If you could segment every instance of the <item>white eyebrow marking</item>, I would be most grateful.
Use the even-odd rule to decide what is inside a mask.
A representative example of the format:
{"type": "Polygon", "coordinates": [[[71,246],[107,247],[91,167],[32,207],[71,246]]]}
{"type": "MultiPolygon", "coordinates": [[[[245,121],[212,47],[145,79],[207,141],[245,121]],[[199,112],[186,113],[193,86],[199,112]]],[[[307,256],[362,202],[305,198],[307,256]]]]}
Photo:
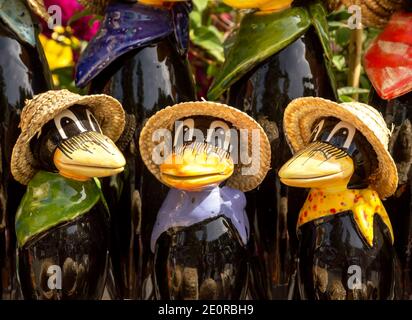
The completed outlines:
{"type": "Polygon", "coordinates": [[[343,121],[340,121],[333,129],[326,140],[328,143],[337,131],[343,128],[346,128],[348,131],[348,135],[343,146],[341,147],[345,148],[349,148],[349,147],[353,140],[354,136],[356,132],[356,128],[351,124],[347,122],[343,121]]]}
{"type": "Polygon", "coordinates": [[[316,131],[317,129],[315,137],[314,136],[313,141],[317,141],[316,140],[318,137],[324,125],[325,119],[322,119],[315,128],[316,131]]]}
{"type": "Polygon", "coordinates": [[[89,122],[91,126],[94,131],[102,133],[101,129],[96,118],[95,118],[93,114],[90,110],[86,109],[86,113],[88,117],[89,122]],[[96,128],[93,120],[94,119],[98,127],[96,128]]]}
{"type": "MultiPolygon", "coordinates": [[[[179,126],[176,130],[174,140],[174,146],[176,146],[177,145],[180,134],[180,133],[183,129],[184,126],[187,126],[189,129],[189,136],[188,141],[192,140],[194,132],[194,120],[190,118],[183,120],[182,122],[181,120],[179,126]]],[[[183,135],[182,139],[183,137],[182,142],[185,138],[183,135]]]]}
{"type": "Polygon", "coordinates": [[[67,139],[68,138],[65,131],[64,130],[61,125],[61,119],[65,117],[69,118],[74,121],[75,124],[81,132],[83,132],[87,131],[73,112],[67,109],[66,109],[54,117],[54,122],[57,128],[59,133],[63,139],[67,139]]]}
{"type": "Polygon", "coordinates": [[[207,132],[207,137],[206,141],[210,143],[212,143],[211,138],[212,140],[212,135],[215,131],[216,128],[222,128],[224,131],[225,135],[224,142],[222,147],[224,150],[228,150],[230,142],[231,134],[229,127],[225,122],[217,120],[218,121],[213,121],[209,127],[209,128],[207,132]]]}

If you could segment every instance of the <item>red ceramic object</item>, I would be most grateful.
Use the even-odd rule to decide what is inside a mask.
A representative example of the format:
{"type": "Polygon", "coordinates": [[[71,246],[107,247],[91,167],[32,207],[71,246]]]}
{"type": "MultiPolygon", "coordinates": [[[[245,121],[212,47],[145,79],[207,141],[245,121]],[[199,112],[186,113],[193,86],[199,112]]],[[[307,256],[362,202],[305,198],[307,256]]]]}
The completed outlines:
{"type": "Polygon", "coordinates": [[[393,15],[390,21],[383,31],[373,42],[367,51],[364,57],[364,64],[366,72],[378,94],[382,99],[391,100],[412,91],[412,13],[400,12],[393,15]]]}

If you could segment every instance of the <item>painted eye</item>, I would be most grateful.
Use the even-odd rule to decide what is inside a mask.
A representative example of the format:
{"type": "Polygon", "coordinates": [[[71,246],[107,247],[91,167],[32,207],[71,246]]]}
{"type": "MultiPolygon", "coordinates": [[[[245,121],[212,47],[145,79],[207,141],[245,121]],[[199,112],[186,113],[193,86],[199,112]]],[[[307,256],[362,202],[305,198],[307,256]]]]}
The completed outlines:
{"type": "Polygon", "coordinates": [[[53,119],[56,127],[62,139],[66,139],[70,136],[72,136],[77,133],[79,133],[87,131],[76,116],[72,111],[66,109],[59,114],[53,119]]]}
{"type": "Polygon", "coordinates": [[[339,143],[340,147],[348,149],[349,148],[352,142],[356,132],[356,128],[351,124],[347,122],[343,121],[340,121],[333,129],[326,140],[329,143],[332,139],[337,140],[335,139],[340,139],[342,142],[339,143]]]}
{"type": "Polygon", "coordinates": [[[60,123],[62,126],[63,127],[69,125],[70,123],[74,124],[75,123],[71,118],[65,117],[63,118],[61,118],[60,123]]]}
{"type": "Polygon", "coordinates": [[[102,133],[102,131],[99,124],[97,120],[93,114],[90,110],[86,110],[86,112],[90,125],[93,130],[97,132],[102,133]]]}
{"type": "Polygon", "coordinates": [[[207,132],[207,142],[214,146],[219,147],[227,151],[229,151],[231,136],[231,132],[229,127],[225,122],[221,121],[215,121],[213,122],[212,122],[207,132]]]}
{"type": "Polygon", "coordinates": [[[313,142],[316,141],[324,125],[325,121],[323,118],[316,126],[312,131],[310,142],[311,141],[313,142]]]}
{"type": "Polygon", "coordinates": [[[184,142],[188,142],[193,140],[194,130],[194,120],[190,118],[188,119],[183,120],[185,121],[175,121],[177,126],[175,130],[174,141],[174,147],[181,146],[184,142]]]}

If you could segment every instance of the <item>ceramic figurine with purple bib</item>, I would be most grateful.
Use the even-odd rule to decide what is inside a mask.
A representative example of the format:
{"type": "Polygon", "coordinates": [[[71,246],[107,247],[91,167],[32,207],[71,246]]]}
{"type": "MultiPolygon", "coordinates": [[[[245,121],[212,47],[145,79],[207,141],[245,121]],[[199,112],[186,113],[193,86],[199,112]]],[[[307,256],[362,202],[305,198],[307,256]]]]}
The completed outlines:
{"type": "Polygon", "coordinates": [[[396,290],[398,285],[396,271],[397,259],[393,245],[394,237],[390,220],[381,200],[391,196],[396,190],[398,178],[396,166],[388,150],[388,143],[391,134],[382,116],[372,107],[357,102],[340,104],[321,98],[308,97],[294,100],[286,107],[284,121],[285,133],[295,154],[279,171],[280,180],[287,185],[310,189],[307,199],[300,211],[297,227],[299,247],[298,280],[301,298],[313,300],[384,300],[396,298],[396,290]]]}
{"type": "Polygon", "coordinates": [[[11,168],[14,178],[22,184],[27,186],[27,190],[20,203],[16,216],[15,226],[18,243],[18,274],[24,298],[39,300],[83,299],[101,299],[106,281],[108,255],[110,215],[97,178],[113,175],[123,171],[125,159],[114,143],[122,133],[124,125],[124,112],[119,102],[112,97],[103,95],[83,96],[64,90],[58,90],[37,95],[27,102],[22,112],[20,126],[22,131],[13,150],[11,168]]]}
{"type": "Polygon", "coordinates": [[[25,99],[31,98],[35,94],[51,89],[51,76],[38,36],[38,23],[35,14],[47,20],[48,16],[42,0],[0,0],[0,126],[1,171],[0,180],[0,299],[16,299],[20,296],[16,275],[14,217],[19,201],[24,193],[24,188],[13,179],[10,170],[10,164],[12,149],[17,139],[19,132],[18,126],[21,109],[23,108],[25,99]]]}
{"type": "Polygon", "coordinates": [[[164,109],[158,112],[148,120],[143,129],[139,141],[140,151],[144,162],[152,174],[163,183],[171,188],[158,213],[151,236],[151,249],[154,253],[154,284],[157,299],[244,299],[246,295],[248,272],[248,262],[249,224],[245,209],[246,199],[243,192],[254,189],[263,180],[269,168],[270,158],[270,146],[266,135],[258,123],[241,111],[226,105],[203,101],[182,103],[164,109]]]}
{"type": "Polygon", "coordinates": [[[306,96],[318,96],[331,99],[335,98],[333,82],[328,69],[332,56],[328,35],[327,12],[322,1],[276,0],[223,0],[233,8],[250,10],[243,16],[238,29],[235,29],[228,45],[225,62],[211,85],[208,94],[209,100],[216,100],[227,91],[227,100],[229,104],[247,113],[260,123],[268,135],[272,149],[271,169],[266,178],[257,189],[247,193],[249,219],[254,222],[252,226],[252,240],[255,244],[251,282],[251,295],[257,299],[290,299],[294,294],[295,255],[297,247],[297,241],[293,231],[297,218],[296,214],[303,203],[306,195],[304,190],[289,187],[282,184],[277,175],[279,169],[291,155],[285,137],[282,123],[284,110],[289,102],[295,98],[306,96]]]}
{"type": "Polygon", "coordinates": [[[144,166],[139,155],[137,142],[142,125],[151,116],[165,106],[196,99],[193,78],[187,58],[189,39],[189,12],[191,8],[190,1],[125,0],[99,1],[86,0],[81,2],[94,11],[104,16],[101,29],[90,42],[80,58],[76,72],[76,84],[81,87],[89,85],[89,93],[103,93],[111,95],[121,102],[126,112],[126,124],[124,137],[117,144],[126,157],[127,165],[122,174],[103,181],[103,188],[111,211],[124,212],[112,219],[112,257],[114,281],[114,288],[109,284],[109,289],[114,297],[132,299],[149,299],[153,298],[151,273],[152,274],[150,243],[150,236],[156,214],[167,193],[167,188],[157,181],[144,166]]]}

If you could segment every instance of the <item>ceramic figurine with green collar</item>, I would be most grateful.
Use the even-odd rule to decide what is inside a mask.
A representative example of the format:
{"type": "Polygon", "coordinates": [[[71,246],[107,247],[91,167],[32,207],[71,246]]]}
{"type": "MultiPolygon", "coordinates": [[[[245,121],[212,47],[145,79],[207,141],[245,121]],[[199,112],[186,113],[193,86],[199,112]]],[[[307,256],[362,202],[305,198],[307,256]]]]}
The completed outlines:
{"type": "Polygon", "coordinates": [[[13,179],[10,170],[11,153],[19,133],[18,126],[21,109],[23,108],[25,99],[31,98],[35,94],[51,89],[51,76],[38,35],[38,24],[36,15],[47,20],[48,15],[42,0],[0,0],[0,115],[0,144],[1,154],[0,195],[0,275],[0,299],[16,299],[20,296],[15,268],[16,263],[15,258],[14,216],[20,199],[24,193],[24,188],[13,179]]]}
{"type": "Polygon", "coordinates": [[[305,191],[287,187],[280,182],[277,173],[281,166],[291,155],[283,133],[283,113],[287,105],[292,99],[304,96],[318,96],[331,99],[335,97],[334,83],[330,75],[329,67],[332,56],[328,37],[327,12],[322,1],[262,0],[224,0],[227,4],[239,9],[250,9],[255,10],[245,14],[227,45],[225,62],[212,84],[208,94],[209,100],[216,100],[227,91],[228,103],[247,113],[260,123],[265,130],[271,143],[272,155],[271,169],[259,188],[246,194],[249,205],[248,210],[250,220],[255,222],[252,226],[255,235],[256,255],[253,261],[251,288],[253,296],[257,298],[276,299],[292,298],[293,294],[294,255],[297,245],[297,240],[293,232],[299,210],[305,199],[305,191]]]}
{"type": "Polygon", "coordinates": [[[307,97],[294,100],[286,107],[284,121],[285,133],[295,154],[291,159],[284,164],[279,172],[280,180],[287,185],[304,188],[310,188],[309,194],[299,213],[297,228],[299,243],[298,281],[300,294],[303,299],[316,300],[385,300],[397,298],[398,279],[397,259],[393,245],[394,235],[389,217],[381,200],[390,196],[396,191],[398,180],[397,168],[388,150],[388,144],[391,134],[382,116],[373,107],[357,102],[339,104],[322,98],[307,97]]]}
{"type": "Polygon", "coordinates": [[[108,245],[108,228],[110,216],[97,177],[106,177],[123,171],[125,159],[114,143],[122,133],[125,120],[121,104],[113,98],[105,95],[80,96],[65,90],[47,92],[34,96],[33,100],[28,100],[22,112],[20,126],[22,131],[13,150],[11,169],[16,180],[28,187],[17,211],[15,225],[18,244],[18,272],[24,299],[100,299],[103,293],[106,277],[108,245]]]}

